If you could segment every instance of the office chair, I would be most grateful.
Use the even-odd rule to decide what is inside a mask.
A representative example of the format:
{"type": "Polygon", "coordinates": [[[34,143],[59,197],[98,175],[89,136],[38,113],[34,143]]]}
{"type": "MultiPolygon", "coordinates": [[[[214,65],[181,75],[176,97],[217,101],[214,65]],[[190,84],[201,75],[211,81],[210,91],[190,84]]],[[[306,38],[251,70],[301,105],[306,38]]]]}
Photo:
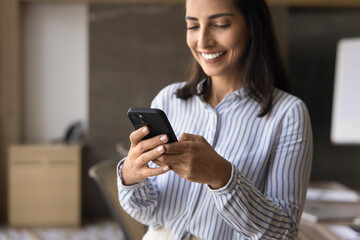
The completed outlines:
{"type": "Polygon", "coordinates": [[[90,168],[88,173],[91,178],[94,179],[101,191],[105,199],[106,203],[109,208],[111,213],[122,229],[127,240],[141,240],[147,229],[146,227],[129,216],[122,208],[118,200],[117,180],[116,171],[116,167],[118,162],[115,160],[104,160],[94,165],[90,168]]]}

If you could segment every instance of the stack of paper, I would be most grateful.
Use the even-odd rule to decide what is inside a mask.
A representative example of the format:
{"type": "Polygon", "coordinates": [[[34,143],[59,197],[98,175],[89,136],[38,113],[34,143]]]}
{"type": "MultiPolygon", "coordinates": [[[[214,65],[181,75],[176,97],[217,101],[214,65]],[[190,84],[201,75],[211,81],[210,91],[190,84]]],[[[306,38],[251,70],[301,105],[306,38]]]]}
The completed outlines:
{"type": "Polygon", "coordinates": [[[351,227],[347,226],[330,226],[330,230],[333,232],[342,239],[345,240],[360,240],[360,236],[358,232],[354,231],[351,227]]]}
{"type": "Polygon", "coordinates": [[[351,220],[357,217],[360,213],[360,204],[350,204],[336,203],[322,202],[308,201],[305,203],[304,210],[302,215],[302,219],[307,221],[314,222],[329,220],[351,220]]]}
{"type": "Polygon", "coordinates": [[[312,184],[308,191],[307,190],[306,200],[302,217],[302,219],[307,221],[314,222],[329,220],[351,220],[355,218],[360,215],[360,200],[358,194],[354,191],[339,183],[335,182],[324,182],[322,183],[312,184]]]}
{"type": "Polygon", "coordinates": [[[357,193],[355,191],[351,190],[330,189],[325,189],[309,188],[307,192],[306,199],[307,200],[317,201],[338,202],[357,202],[359,201],[359,197],[357,193]]]}

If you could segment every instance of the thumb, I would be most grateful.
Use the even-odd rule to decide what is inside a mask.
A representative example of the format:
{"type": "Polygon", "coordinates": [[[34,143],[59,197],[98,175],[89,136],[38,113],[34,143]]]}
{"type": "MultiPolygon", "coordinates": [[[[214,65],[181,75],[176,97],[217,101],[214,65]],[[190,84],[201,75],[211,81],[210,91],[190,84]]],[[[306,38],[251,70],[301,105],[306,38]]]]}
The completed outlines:
{"type": "Polygon", "coordinates": [[[188,141],[197,142],[201,141],[201,140],[203,137],[199,135],[197,135],[186,133],[182,133],[179,138],[179,142],[184,142],[188,141]]]}

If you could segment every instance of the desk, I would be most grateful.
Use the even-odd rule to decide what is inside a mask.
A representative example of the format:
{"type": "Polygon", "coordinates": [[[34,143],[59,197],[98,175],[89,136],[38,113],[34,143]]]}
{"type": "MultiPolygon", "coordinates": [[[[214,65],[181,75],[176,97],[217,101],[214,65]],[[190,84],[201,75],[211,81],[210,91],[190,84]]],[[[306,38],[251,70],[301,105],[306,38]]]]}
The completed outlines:
{"type": "Polygon", "coordinates": [[[311,182],[309,188],[323,190],[325,191],[314,200],[314,195],[308,194],[305,205],[309,206],[303,211],[309,210],[310,215],[315,215],[322,219],[315,223],[307,220],[312,219],[304,217],[300,223],[300,230],[296,240],[340,240],[342,239],[330,230],[330,226],[343,226],[350,225],[353,217],[360,216],[360,203],[356,195],[358,192],[352,190],[350,195],[346,192],[351,189],[338,182],[311,182]],[[337,196],[343,196],[341,201],[334,199],[334,193],[337,196]],[[329,193],[333,193],[332,195],[328,195],[329,193]],[[334,190],[334,192],[330,191],[334,190]]]}

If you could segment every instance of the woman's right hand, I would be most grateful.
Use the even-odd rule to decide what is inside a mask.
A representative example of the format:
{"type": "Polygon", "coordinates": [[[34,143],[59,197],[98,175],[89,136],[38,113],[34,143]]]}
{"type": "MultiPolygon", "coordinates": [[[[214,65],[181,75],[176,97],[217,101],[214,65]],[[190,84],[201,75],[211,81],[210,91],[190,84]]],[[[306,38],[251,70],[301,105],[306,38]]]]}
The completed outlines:
{"type": "Polygon", "coordinates": [[[164,146],[161,145],[164,144],[168,141],[168,137],[164,135],[157,136],[150,139],[140,140],[149,133],[149,127],[142,127],[135,131],[130,134],[130,138],[131,146],[127,157],[124,162],[122,169],[122,176],[124,185],[132,185],[146,180],[147,177],[160,175],[168,171],[169,167],[165,165],[154,168],[149,168],[148,163],[153,160],[154,160],[165,152],[164,146]]]}

